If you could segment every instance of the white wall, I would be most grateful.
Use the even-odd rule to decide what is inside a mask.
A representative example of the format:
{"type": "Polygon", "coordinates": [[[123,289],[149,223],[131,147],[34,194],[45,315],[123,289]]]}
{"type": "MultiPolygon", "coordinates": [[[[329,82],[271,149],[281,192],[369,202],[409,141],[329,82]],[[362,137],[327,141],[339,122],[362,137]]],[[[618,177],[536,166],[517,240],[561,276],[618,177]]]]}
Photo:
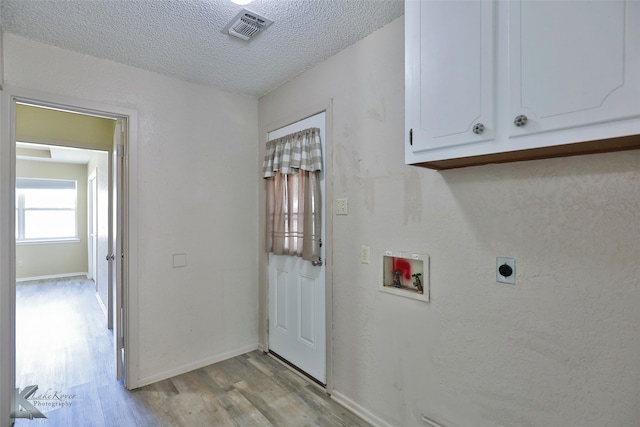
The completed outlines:
{"type": "Polygon", "coordinates": [[[399,19],[259,100],[260,128],[301,111],[320,100],[333,97],[333,177],[333,196],[349,198],[349,216],[333,216],[333,282],[334,396],[360,408],[378,423],[396,426],[423,426],[422,413],[448,427],[547,426],[589,427],[638,425],[640,410],[640,224],[640,151],[486,166],[441,172],[403,165],[404,87],[403,19],[399,19]],[[431,257],[431,303],[426,303],[378,292],[379,254],[385,250],[427,252],[431,257]],[[495,283],[496,255],[516,258],[517,280],[516,286],[495,283]],[[372,263],[360,264],[360,245],[371,245],[372,263]]]}
{"type": "Polygon", "coordinates": [[[135,109],[138,114],[138,175],[132,178],[137,191],[137,204],[138,277],[132,277],[132,286],[137,286],[139,294],[139,325],[132,325],[139,330],[139,376],[133,381],[142,384],[166,377],[257,346],[257,189],[258,177],[251,166],[257,164],[257,100],[183,82],[164,76],[33,42],[20,37],[4,34],[5,76],[7,85],[58,94],[105,104],[135,109]],[[173,254],[187,254],[187,267],[173,268],[173,254]],[[249,164],[252,170],[245,172],[242,166],[249,164]]]}

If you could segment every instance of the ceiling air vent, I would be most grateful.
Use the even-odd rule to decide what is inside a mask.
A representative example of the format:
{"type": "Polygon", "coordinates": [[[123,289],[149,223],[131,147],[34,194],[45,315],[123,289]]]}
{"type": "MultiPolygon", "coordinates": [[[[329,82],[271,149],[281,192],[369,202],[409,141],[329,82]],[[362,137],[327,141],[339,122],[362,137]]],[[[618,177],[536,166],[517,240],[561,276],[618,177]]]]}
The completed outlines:
{"type": "Polygon", "coordinates": [[[248,10],[243,8],[222,31],[222,32],[241,39],[247,41],[249,40],[265,29],[273,23],[273,21],[248,10]]]}

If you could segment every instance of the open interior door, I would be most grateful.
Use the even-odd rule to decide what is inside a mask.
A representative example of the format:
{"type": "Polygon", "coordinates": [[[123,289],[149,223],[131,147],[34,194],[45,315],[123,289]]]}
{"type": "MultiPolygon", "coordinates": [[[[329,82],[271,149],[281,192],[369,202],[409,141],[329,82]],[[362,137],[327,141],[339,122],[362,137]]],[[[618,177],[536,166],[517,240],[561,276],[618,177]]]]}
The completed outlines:
{"type": "Polygon", "coordinates": [[[123,168],[124,156],[123,133],[123,120],[117,120],[115,128],[111,159],[110,236],[110,250],[107,259],[110,263],[109,274],[109,281],[113,305],[113,330],[117,379],[122,381],[123,377],[124,352],[123,301],[123,268],[125,255],[123,249],[123,214],[124,210],[123,201],[123,168]]]}

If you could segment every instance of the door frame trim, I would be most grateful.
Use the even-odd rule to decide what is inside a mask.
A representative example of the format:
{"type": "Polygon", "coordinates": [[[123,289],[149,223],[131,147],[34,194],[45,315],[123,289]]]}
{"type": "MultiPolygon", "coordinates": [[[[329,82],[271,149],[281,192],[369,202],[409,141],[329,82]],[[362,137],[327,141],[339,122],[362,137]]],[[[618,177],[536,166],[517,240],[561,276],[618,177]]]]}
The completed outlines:
{"type": "MultiPolygon", "coordinates": [[[[332,267],[333,263],[333,203],[333,189],[334,185],[332,169],[333,161],[333,99],[329,98],[312,104],[307,107],[267,125],[261,127],[259,137],[259,173],[262,173],[262,165],[268,134],[273,131],[305,119],[325,111],[325,158],[323,164],[325,175],[325,240],[323,244],[325,251],[324,267],[325,271],[325,314],[326,354],[326,391],[330,394],[333,389],[333,341],[332,337],[333,317],[333,271],[332,267]]],[[[263,181],[259,187],[258,207],[259,217],[258,227],[259,233],[258,263],[259,273],[259,349],[267,353],[269,352],[269,345],[267,325],[269,310],[269,303],[268,299],[269,289],[268,254],[265,249],[266,241],[266,185],[263,181]]]]}
{"type": "Polygon", "coordinates": [[[0,239],[5,244],[0,245],[0,326],[0,391],[0,425],[8,425],[11,410],[10,403],[15,381],[15,227],[12,226],[15,220],[15,121],[16,117],[15,106],[17,102],[25,102],[34,105],[108,118],[123,119],[127,124],[124,174],[126,205],[129,209],[124,213],[127,224],[125,228],[126,238],[122,240],[127,246],[128,261],[123,282],[125,301],[125,344],[127,348],[125,388],[130,389],[137,388],[138,370],[138,312],[131,308],[138,307],[138,288],[137,284],[138,246],[137,236],[138,212],[137,206],[138,136],[137,110],[18,87],[5,86],[2,91],[0,103],[0,121],[2,128],[0,135],[0,198],[3,202],[0,208],[0,239]]]}

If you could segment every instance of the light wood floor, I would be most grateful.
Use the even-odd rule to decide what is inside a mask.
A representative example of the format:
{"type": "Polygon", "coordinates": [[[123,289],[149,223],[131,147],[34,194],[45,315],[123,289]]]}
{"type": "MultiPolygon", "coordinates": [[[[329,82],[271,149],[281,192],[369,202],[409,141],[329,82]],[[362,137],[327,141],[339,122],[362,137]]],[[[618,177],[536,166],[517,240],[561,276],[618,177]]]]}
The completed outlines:
{"type": "Polygon", "coordinates": [[[15,426],[77,427],[175,426],[292,426],[370,426],[330,399],[324,392],[261,352],[255,351],[129,392],[116,380],[110,331],[106,327],[106,319],[96,299],[93,282],[85,279],[74,279],[63,281],[22,284],[17,285],[16,345],[17,373],[16,385],[21,388],[34,384],[39,386],[36,395],[48,394],[49,401],[31,402],[46,415],[46,419],[17,419],[15,426]],[[44,403],[62,405],[62,407],[46,407],[44,403]]]}

